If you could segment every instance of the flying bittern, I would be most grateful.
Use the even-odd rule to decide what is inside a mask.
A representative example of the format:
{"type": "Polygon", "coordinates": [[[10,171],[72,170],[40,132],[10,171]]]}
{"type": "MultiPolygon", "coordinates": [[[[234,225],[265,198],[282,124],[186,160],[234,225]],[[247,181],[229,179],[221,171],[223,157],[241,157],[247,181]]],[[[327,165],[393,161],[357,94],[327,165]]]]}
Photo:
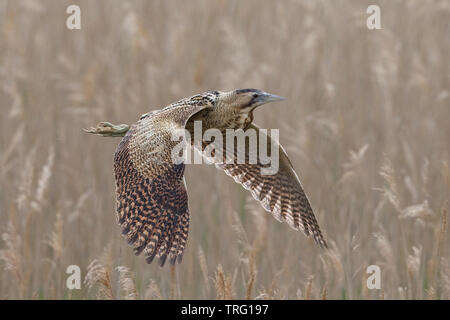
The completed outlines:
{"type": "MultiPolygon", "coordinates": [[[[268,175],[261,174],[261,168],[268,166],[258,159],[255,163],[215,161],[216,167],[223,170],[237,182],[243,185],[262,206],[278,220],[287,222],[292,228],[303,231],[306,236],[312,236],[316,243],[323,248],[327,246],[307,197],[288,157],[281,145],[274,139],[266,135],[265,131],[253,124],[253,112],[256,107],[274,101],[283,100],[283,98],[254,89],[243,89],[227,92],[211,91],[180,100],[160,110],[145,114],[133,125],[114,125],[104,121],[95,128],[90,128],[87,132],[104,136],[123,137],[116,150],[114,158],[117,204],[117,217],[119,225],[129,244],[134,246],[135,255],[143,251],[149,264],[158,256],[162,267],[168,255],[170,263],[181,262],[188,236],[189,218],[188,201],[184,177],[185,163],[173,163],[172,150],[178,142],[173,139],[174,130],[185,129],[193,135],[195,121],[201,121],[203,130],[214,128],[225,134],[226,129],[254,130],[267,139],[269,145],[276,147],[279,155],[279,166],[276,173],[268,175]]],[[[202,150],[212,142],[203,141],[199,145],[202,150]]],[[[249,159],[249,154],[245,154],[245,159],[249,159]]]]}

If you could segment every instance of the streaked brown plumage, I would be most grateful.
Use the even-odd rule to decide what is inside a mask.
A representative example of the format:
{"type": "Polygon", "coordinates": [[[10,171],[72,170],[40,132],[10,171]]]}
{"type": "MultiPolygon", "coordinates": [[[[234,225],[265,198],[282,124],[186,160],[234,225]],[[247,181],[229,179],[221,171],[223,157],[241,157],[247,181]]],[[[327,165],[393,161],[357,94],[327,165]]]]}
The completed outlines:
{"type": "MultiPolygon", "coordinates": [[[[255,130],[261,134],[261,130],[252,123],[254,109],[258,106],[282,98],[254,89],[244,89],[228,92],[213,91],[183,99],[160,110],[143,115],[140,120],[130,127],[126,125],[115,126],[109,123],[100,123],[97,128],[92,128],[87,132],[108,136],[124,136],[117,149],[114,158],[117,204],[117,218],[121,229],[129,244],[134,246],[135,255],[144,252],[147,262],[151,263],[157,255],[162,267],[168,257],[170,263],[181,262],[188,236],[189,214],[187,195],[184,178],[184,163],[174,164],[171,157],[172,150],[178,142],[171,139],[174,130],[186,128],[193,135],[194,121],[202,121],[203,132],[211,128],[218,128],[224,135],[226,129],[255,130]]],[[[215,162],[216,167],[222,170],[249,191],[256,200],[279,221],[286,221],[292,228],[303,231],[307,236],[311,235],[319,246],[326,247],[326,243],[322,235],[312,209],[298,177],[283,148],[273,139],[269,138],[269,150],[272,143],[279,148],[279,171],[272,175],[261,175],[261,168],[266,166],[259,161],[254,164],[249,164],[248,148],[245,155],[246,162],[242,164],[233,163],[215,162]]],[[[201,141],[202,150],[208,146],[209,142],[201,141]]],[[[235,157],[238,151],[232,150],[235,157]]],[[[224,143],[223,150],[228,147],[224,143]]]]}

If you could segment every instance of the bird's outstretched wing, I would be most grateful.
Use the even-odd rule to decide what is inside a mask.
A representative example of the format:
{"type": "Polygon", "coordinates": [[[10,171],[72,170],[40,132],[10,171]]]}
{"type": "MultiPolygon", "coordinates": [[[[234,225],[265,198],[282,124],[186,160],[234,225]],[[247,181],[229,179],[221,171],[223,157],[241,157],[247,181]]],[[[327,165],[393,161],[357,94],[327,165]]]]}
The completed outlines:
{"type": "MultiPolygon", "coordinates": [[[[245,163],[241,164],[237,163],[237,149],[234,145],[234,163],[215,163],[216,167],[223,170],[228,175],[234,178],[235,181],[251,192],[252,196],[261,203],[265,210],[271,213],[278,220],[287,222],[294,230],[302,230],[306,236],[312,236],[316,243],[322,247],[328,247],[320,229],[306,194],[296,173],[282,146],[255,125],[251,124],[247,130],[255,130],[258,141],[257,148],[252,151],[256,153],[257,162],[253,164],[249,163],[251,149],[248,146],[248,141],[245,150],[245,163]],[[262,138],[267,139],[267,154],[270,154],[272,143],[278,149],[279,157],[279,167],[275,174],[262,174],[261,168],[269,168],[269,164],[263,164],[259,156],[260,154],[259,150],[260,146],[259,141],[262,138]]],[[[226,155],[225,150],[231,148],[224,145],[222,153],[225,160],[226,155]]]]}
{"type": "Polygon", "coordinates": [[[171,155],[172,150],[179,142],[173,141],[172,136],[175,130],[184,128],[187,121],[193,114],[211,106],[210,102],[198,100],[192,98],[189,104],[177,104],[171,107],[144,116],[131,127],[118,146],[114,158],[114,167],[116,184],[117,218],[121,229],[129,244],[134,246],[134,252],[138,255],[143,251],[149,264],[156,256],[160,258],[160,265],[163,266],[168,256],[170,263],[181,262],[184,249],[187,241],[189,224],[189,214],[187,196],[184,179],[184,163],[173,163],[171,155]]]}

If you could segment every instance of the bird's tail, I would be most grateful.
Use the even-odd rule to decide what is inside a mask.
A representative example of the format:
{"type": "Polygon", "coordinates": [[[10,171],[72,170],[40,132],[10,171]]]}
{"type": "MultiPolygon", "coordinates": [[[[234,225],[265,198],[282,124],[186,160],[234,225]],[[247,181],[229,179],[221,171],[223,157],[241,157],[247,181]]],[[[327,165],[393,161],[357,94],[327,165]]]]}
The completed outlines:
{"type": "Polygon", "coordinates": [[[100,122],[96,127],[92,127],[88,129],[83,129],[85,132],[100,135],[104,137],[123,137],[127,133],[130,128],[130,126],[126,124],[123,124],[115,125],[111,123],[107,122],[100,122]]]}

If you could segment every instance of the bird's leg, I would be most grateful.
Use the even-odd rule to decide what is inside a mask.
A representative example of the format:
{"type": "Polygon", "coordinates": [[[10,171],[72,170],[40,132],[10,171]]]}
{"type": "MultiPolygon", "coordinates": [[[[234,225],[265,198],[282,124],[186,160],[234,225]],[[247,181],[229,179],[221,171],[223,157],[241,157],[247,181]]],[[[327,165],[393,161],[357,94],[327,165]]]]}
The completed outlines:
{"type": "Polygon", "coordinates": [[[83,129],[85,132],[100,135],[106,137],[120,137],[125,136],[130,127],[129,125],[125,124],[123,124],[115,125],[108,122],[100,122],[97,126],[96,128],[92,127],[89,129],[83,129]]]}

